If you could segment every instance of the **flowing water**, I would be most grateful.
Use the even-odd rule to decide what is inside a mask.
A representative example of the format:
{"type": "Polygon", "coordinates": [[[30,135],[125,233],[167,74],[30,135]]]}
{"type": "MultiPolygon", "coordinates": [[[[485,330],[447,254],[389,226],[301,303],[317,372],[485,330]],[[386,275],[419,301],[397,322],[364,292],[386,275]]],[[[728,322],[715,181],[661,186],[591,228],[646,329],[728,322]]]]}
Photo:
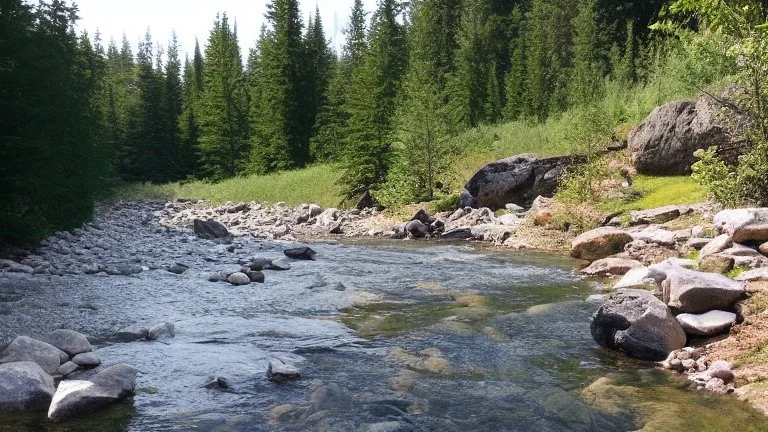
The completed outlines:
{"type": "MultiPolygon", "coordinates": [[[[17,333],[33,334],[61,326],[86,332],[96,339],[97,353],[106,365],[127,362],[139,369],[137,396],[111,409],[82,420],[55,425],[45,421],[45,413],[0,418],[0,431],[629,431],[639,430],[768,431],[768,420],[734,399],[690,391],[681,380],[648,364],[633,362],[598,347],[589,334],[589,319],[597,306],[584,301],[595,289],[574,276],[572,260],[545,255],[478,250],[467,246],[418,243],[384,244],[316,244],[317,261],[294,261],[291,271],[267,273],[267,284],[238,287],[205,281],[206,275],[220,265],[194,261],[194,267],[181,277],[158,269],[135,276],[0,277],[0,335],[7,340],[17,333]],[[175,321],[176,337],[164,342],[115,343],[112,336],[121,326],[175,321]],[[277,354],[295,361],[303,378],[277,385],[267,379],[268,356],[277,354]],[[208,376],[226,377],[232,387],[224,391],[202,387],[208,376]]],[[[278,258],[282,245],[243,240],[241,254],[278,258]]]]}

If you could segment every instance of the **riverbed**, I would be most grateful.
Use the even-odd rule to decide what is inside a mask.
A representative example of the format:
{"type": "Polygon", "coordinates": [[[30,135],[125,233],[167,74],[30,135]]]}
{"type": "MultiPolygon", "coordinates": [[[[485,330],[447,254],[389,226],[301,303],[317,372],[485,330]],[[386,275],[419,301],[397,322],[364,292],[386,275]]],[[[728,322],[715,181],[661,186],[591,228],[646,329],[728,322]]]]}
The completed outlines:
{"type": "Polygon", "coordinates": [[[768,421],[752,408],[731,398],[690,391],[684,381],[647,363],[634,362],[597,346],[589,332],[589,318],[599,305],[585,301],[600,288],[576,278],[572,259],[547,254],[503,252],[459,244],[431,242],[347,243],[319,242],[309,245],[317,252],[316,261],[293,261],[291,270],[266,272],[266,283],[236,287],[224,282],[208,282],[208,275],[254,257],[277,258],[292,244],[238,237],[231,246],[198,239],[190,231],[165,229],[156,224],[154,206],[128,204],[99,214],[95,227],[47,244],[35,253],[68,269],[94,262],[142,266],[145,271],[131,276],[68,274],[64,276],[0,274],[0,346],[21,333],[35,337],[56,328],[68,328],[88,334],[104,364],[130,363],[139,369],[137,394],[132,399],[90,418],[53,426],[42,412],[1,419],[0,431],[533,431],[665,431],[669,430],[768,431],[768,421]],[[120,343],[115,336],[123,327],[150,325],[166,321],[175,323],[175,337],[164,341],[120,343]],[[301,371],[301,379],[278,384],[269,380],[266,374],[270,355],[291,360],[301,371]],[[212,389],[203,387],[213,377],[225,378],[230,388],[212,389]],[[173,274],[164,267],[177,261],[191,267],[182,275],[173,274]]]}

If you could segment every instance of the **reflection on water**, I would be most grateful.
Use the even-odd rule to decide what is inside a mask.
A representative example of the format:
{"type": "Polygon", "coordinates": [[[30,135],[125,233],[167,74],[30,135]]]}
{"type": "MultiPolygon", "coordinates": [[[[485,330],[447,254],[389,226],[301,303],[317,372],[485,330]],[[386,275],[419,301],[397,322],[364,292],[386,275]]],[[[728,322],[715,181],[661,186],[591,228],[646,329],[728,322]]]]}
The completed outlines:
{"type": "Polygon", "coordinates": [[[290,272],[268,273],[266,285],[237,288],[205,281],[206,269],[192,270],[182,278],[150,271],[135,278],[72,278],[52,280],[50,290],[36,293],[36,299],[71,328],[88,329],[103,341],[121,326],[170,320],[176,322],[176,338],[166,343],[138,342],[100,345],[98,353],[106,363],[129,362],[139,368],[139,392],[132,400],[85,420],[54,426],[41,419],[45,413],[2,419],[0,431],[283,431],[306,430],[339,431],[565,431],[768,430],[768,424],[758,413],[732,399],[692,392],[673,376],[598,348],[590,336],[588,322],[595,307],[584,302],[593,289],[573,276],[572,262],[546,255],[481,252],[462,246],[423,247],[415,243],[406,247],[389,245],[317,245],[317,262],[296,262],[290,272]],[[303,375],[301,380],[280,385],[268,381],[265,372],[270,354],[291,353],[303,375]],[[232,388],[226,391],[202,388],[207,376],[226,377],[232,388]],[[86,314],[66,310],[86,301],[97,304],[86,314]]]}

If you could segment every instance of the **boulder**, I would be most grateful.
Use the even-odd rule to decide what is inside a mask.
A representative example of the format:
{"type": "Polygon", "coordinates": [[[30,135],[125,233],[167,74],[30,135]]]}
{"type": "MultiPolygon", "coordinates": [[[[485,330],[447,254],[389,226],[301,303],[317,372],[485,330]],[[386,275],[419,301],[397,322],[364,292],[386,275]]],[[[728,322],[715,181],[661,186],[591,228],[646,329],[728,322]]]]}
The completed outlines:
{"type": "Polygon", "coordinates": [[[79,366],[84,367],[95,367],[100,365],[101,361],[99,357],[95,354],[91,352],[92,353],[82,353],[77,355],[72,358],[72,362],[79,366]]]}
{"type": "Polygon", "coordinates": [[[409,221],[419,221],[426,225],[430,225],[431,223],[435,221],[435,218],[424,209],[419,209],[412,217],[409,221]]]}
{"type": "Polygon", "coordinates": [[[664,246],[672,246],[676,244],[675,233],[661,228],[657,226],[650,226],[646,228],[632,233],[633,240],[641,240],[648,244],[656,244],[664,246]]]}
{"type": "Polygon", "coordinates": [[[631,270],[643,266],[639,261],[619,258],[605,258],[593,262],[590,266],[580,271],[580,273],[589,276],[595,276],[604,277],[609,276],[624,275],[631,270]]]}
{"type": "Polygon", "coordinates": [[[53,378],[42,369],[37,363],[29,361],[0,364],[0,413],[7,413],[42,409],[48,406],[56,390],[53,378]]]}
{"type": "Polygon", "coordinates": [[[232,236],[224,225],[212,219],[206,221],[195,219],[193,222],[194,232],[201,238],[210,240],[227,238],[232,236]]]}
{"type": "Polygon", "coordinates": [[[93,348],[86,336],[76,331],[63,329],[59,329],[51,332],[42,338],[42,340],[58,348],[71,356],[86,352],[91,352],[93,348]]]}
{"type": "Polygon", "coordinates": [[[0,357],[0,363],[6,363],[30,361],[36,363],[48,374],[55,374],[61,364],[68,360],[68,355],[61,350],[50,344],[24,336],[19,336],[10,343],[2,353],[0,357]]]}
{"type": "Polygon", "coordinates": [[[246,274],[253,283],[264,283],[265,281],[265,274],[261,271],[255,271],[251,270],[251,271],[246,272],[246,274]]]}
{"type": "Polygon", "coordinates": [[[737,317],[734,313],[716,310],[712,310],[703,314],[681,314],[676,317],[682,328],[687,334],[695,336],[703,336],[707,337],[716,335],[724,332],[730,329],[736,322],[737,317]]]}
{"type": "Polygon", "coordinates": [[[411,238],[412,237],[417,238],[421,238],[426,236],[428,232],[428,228],[425,224],[418,220],[410,220],[405,226],[405,230],[411,238]]]}
{"type": "Polygon", "coordinates": [[[742,273],[736,276],[735,280],[744,282],[749,281],[749,282],[760,281],[768,281],[768,268],[763,267],[750,270],[742,273]]]}
{"type": "Polygon", "coordinates": [[[339,217],[339,210],[335,208],[329,208],[316,217],[316,224],[325,227],[331,227],[336,222],[339,217]]]}
{"type": "Polygon", "coordinates": [[[140,325],[133,325],[126,327],[122,328],[117,331],[114,337],[117,342],[122,342],[127,343],[136,341],[147,338],[148,332],[148,328],[140,325]]]}
{"type": "Polygon", "coordinates": [[[264,265],[264,270],[270,270],[285,271],[290,270],[292,266],[288,260],[284,258],[279,258],[270,261],[264,265]]]}
{"type": "Polygon", "coordinates": [[[69,361],[65,363],[61,365],[60,365],[57,371],[57,374],[62,376],[63,377],[67,376],[76,371],[79,367],[77,364],[72,361],[69,361]]]}
{"type": "Polygon", "coordinates": [[[472,232],[471,228],[455,228],[446,231],[442,233],[441,238],[447,240],[463,240],[468,239],[472,237],[472,232]]]}
{"type": "Polygon", "coordinates": [[[723,234],[711,240],[704,246],[700,250],[699,256],[702,258],[708,255],[721,252],[726,249],[732,247],[732,241],[731,236],[727,234],[723,234]]]}
{"type": "Polygon", "coordinates": [[[472,226],[470,230],[473,238],[478,240],[496,243],[496,244],[500,244],[507,240],[515,232],[516,227],[494,224],[482,224],[480,225],[472,226]]]}
{"type": "Polygon", "coordinates": [[[706,374],[713,378],[721,379],[726,384],[733,382],[735,378],[730,362],[720,360],[712,362],[706,372],[706,374]]]}
{"type": "Polygon", "coordinates": [[[686,243],[686,246],[693,249],[700,250],[709,244],[712,240],[711,238],[699,238],[693,237],[695,238],[689,238],[686,243]]]}
{"type": "Polygon", "coordinates": [[[611,227],[601,227],[582,234],[574,239],[571,244],[571,255],[576,258],[593,261],[608,257],[623,251],[625,245],[633,240],[630,234],[620,229],[611,227]]]}
{"type": "Polygon", "coordinates": [[[590,327],[592,335],[596,342],[602,346],[623,352],[631,357],[643,360],[658,361],[666,359],[669,353],[685,346],[686,336],[680,325],[664,303],[647,291],[632,289],[621,289],[613,292],[593,316],[590,327]]]}
{"type": "Polygon", "coordinates": [[[762,243],[768,241],[768,208],[746,208],[742,209],[725,210],[718,213],[714,219],[714,224],[721,233],[730,235],[734,243],[762,243]]]}
{"type": "Polygon", "coordinates": [[[630,211],[630,225],[662,224],[676,219],[680,217],[682,213],[680,207],[672,205],[649,210],[637,211],[630,211]]]}
{"type": "Polygon", "coordinates": [[[657,108],[636,128],[628,135],[628,145],[633,164],[639,173],[651,175],[683,175],[690,174],[692,164],[697,160],[693,153],[697,150],[728,143],[729,139],[727,133],[717,123],[717,110],[707,98],[703,97],[695,101],[676,101],[657,108]]]}
{"type": "Polygon", "coordinates": [[[713,254],[707,255],[701,259],[698,269],[704,272],[726,274],[734,268],[735,261],[733,257],[727,255],[716,253],[718,254],[713,254]]]}
{"type": "Polygon", "coordinates": [[[284,250],[284,254],[288,257],[293,259],[302,260],[314,260],[316,253],[312,248],[308,247],[298,247],[296,248],[292,248],[284,250]]]}
{"type": "Polygon", "coordinates": [[[168,271],[175,274],[180,275],[186,272],[189,268],[187,265],[179,263],[175,263],[167,268],[168,271]]]}
{"type": "Polygon", "coordinates": [[[62,381],[57,389],[49,408],[48,415],[49,419],[55,422],[83,416],[102,409],[108,406],[121,401],[134,393],[137,370],[133,366],[121,364],[106,369],[87,381],[62,381]]]}
{"type": "Polygon", "coordinates": [[[543,158],[530,154],[522,154],[488,164],[477,172],[465,186],[465,191],[462,197],[462,205],[473,207],[488,207],[494,210],[500,209],[511,203],[526,207],[530,206],[538,196],[552,197],[559,183],[560,179],[566,167],[579,163],[583,163],[586,158],[579,156],[564,156],[543,158]]]}
{"type": "Polygon", "coordinates": [[[229,283],[233,285],[238,286],[247,285],[251,283],[250,278],[245,274],[241,272],[236,272],[231,274],[226,278],[229,283]]]}
{"type": "Polygon", "coordinates": [[[33,267],[15,262],[11,260],[4,259],[0,259],[0,270],[15,273],[20,273],[33,274],[35,271],[33,267]]]}
{"type": "Polygon", "coordinates": [[[613,287],[614,290],[621,289],[631,289],[654,290],[658,289],[658,287],[654,272],[647,267],[637,267],[629,270],[613,287]]]}
{"type": "Polygon", "coordinates": [[[721,274],[699,272],[669,265],[665,268],[666,278],[662,283],[663,301],[676,311],[684,313],[700,313],[714,310],[729,309],[744,295],[745,291],[743,283],[735,281],[721,274]]]}

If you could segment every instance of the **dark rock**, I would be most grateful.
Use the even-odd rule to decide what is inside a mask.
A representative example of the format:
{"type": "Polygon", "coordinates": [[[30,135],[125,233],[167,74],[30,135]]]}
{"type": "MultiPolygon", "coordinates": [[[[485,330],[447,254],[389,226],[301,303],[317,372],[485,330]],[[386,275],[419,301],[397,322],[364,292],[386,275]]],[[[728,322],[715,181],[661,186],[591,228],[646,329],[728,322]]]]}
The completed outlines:
{"type": "Polygon", "coordinates": [[[334,222],[329,229],[329,234],[331,234],[338,235],[343,234],[343,227],[344,219],[340,219],[340,220],[334,222]]]}
{"type": "Polygon", "coordinates": [[[68,355],[58,348],[50,344],[24,336],[19,336],[13,340],[3,352],[0,358],[0,363],[5,363],[31,361],[38,364],[46,373],[51,374],[56,373],[60,365],[68,360],[68,355]]]}
{"type": "Polygon", "coordinates": [[[56,390],[53,378],[42,369],[37,363],[26,361],[0,364],[0,413],[6,413],[44,409],[49,405],[56,390]]]}
{"type": "Polygon", "coordinates": [[[366,208],[371,208],[375,207],[376,203],[369,191],[367,191],[358,197],[357,202],[355,209],[362,210],[366,208]]]}
{"type": "Polygon", "coordinates": [[[226,378],[222,377],[208,377],[202,387],[209,389],[222,390],[229,390],[232,388],[230,382],[226,378]]]}
{"type": "Polygon", "coordinates": [[[413,220],[408,222],[405,226],[405,230],[409,236],[416,238],[420,238],[425,237],[428,233],[428,229],[426,225],[420,221],[416,220],[413,220]]]}
{"type": "Polygon", "coordinates": [[[86,336],[73,330],[59,329],[51,332],[42,338],[42,340],[58,348],[71,356],[86,352],[91,352],[93,348],[86,336]]]}
{"type": "Polygon", "coordinates": [[[114,337],[117,342],[122,342],[126,343],[135,341],[147,338],[148,334],[148,328],[146,327],[134,325],[127,327],[118,330],[114,337]]]}
{"type": "Polygon", "coordinates": [[[284,252],[285,255],[290,258],[300,260],[314,260],[315,258],[316,252],[309,247],[299,247],[295,248],[287,249],[284,252]]]}
{"type": "Polygon", "coordinates": [[[254,258],[249,265],[250,270],[256,271],[260,271],[264,269],[267,265],[271,263],[271,260],[264,258],[254,258]]]}
{"type": "Polygon", "coordinates": [[[707,98],[703,97],[695,101],[676,101],[657,108],[636,128],[629,134],[628,143],[633,163],[639,173],[653,175],[681,175],[690,174],[692,165],[696,160],[694,151],[728,143],[729,139],[725,130],[717,124],[717,110],[707,98]]]}
{"type": "Polygon", "coordinates": [[[259,271],[249,271],[245,273],[253,283],[264,283],[265,281],[265,275],[263,272],[259,271]]]}
{"type": "Polygon", "coordinates": [[[428,225],[435,221],[435,218],[431,215],[424,209],[419,209],[413,216],[410,220],[411,221],[419,221],[426,225],[428,225]]]}
{"type": "Polygon", "coordinates": [[[647,291],[632,289],[620,289],[613,292],[593,316],[590,328],[594,339],[602,346],[623,352],[631,357],[643,360],[660,361],[666,359],[669,353],[685,346],[686,336],[680,325],[664,303],[647,291]]]}
{"type": "Polygon", "coordinates": [[[180,275],[186,272],[189,268],[189,267],[183,264],[177,263],[174,264],[168,267],[168,271],[175,274],[180,275]]]}
{"type": "Polygon", "coordinates": [[[210,240],[227,238],[232,236],[224,225],[214,220],[210,219],[206,221],[195,219],[193,223],[195,233],[201,238],[210,240]]]}
{"type": "Polygon", "coordinates": [[[133,367],[125,364],[121,364],[106,369],[95,376],[89,381],[62,381],[55,393],[48,412],[49,419],[55,422],[83,416],[105,408],[126,398],[134,393],[137,370],[133,367]]]}
{"type": "Polygon", "coordinates": [[[531,205],[538,196],[551,197],[555,192],[565,168],[571,165],[585,162],[585,158],[578,156],[566,156],[543,158],[529,154],[522,154],[488,164],[474,175],[465,186],[466,194],[462,196],[462,206],[479,207],[487,207],[494,210],[505,208],[506,204],[511,203],[526,207],[531,205]]]}
{"type": "Polygon", "coordinates": [[[441,236],[442,239],[449,240],[463,240],[467,239],[472,238],[472,233],[471,228],[457,228],[445,231],[441,236]]]}

